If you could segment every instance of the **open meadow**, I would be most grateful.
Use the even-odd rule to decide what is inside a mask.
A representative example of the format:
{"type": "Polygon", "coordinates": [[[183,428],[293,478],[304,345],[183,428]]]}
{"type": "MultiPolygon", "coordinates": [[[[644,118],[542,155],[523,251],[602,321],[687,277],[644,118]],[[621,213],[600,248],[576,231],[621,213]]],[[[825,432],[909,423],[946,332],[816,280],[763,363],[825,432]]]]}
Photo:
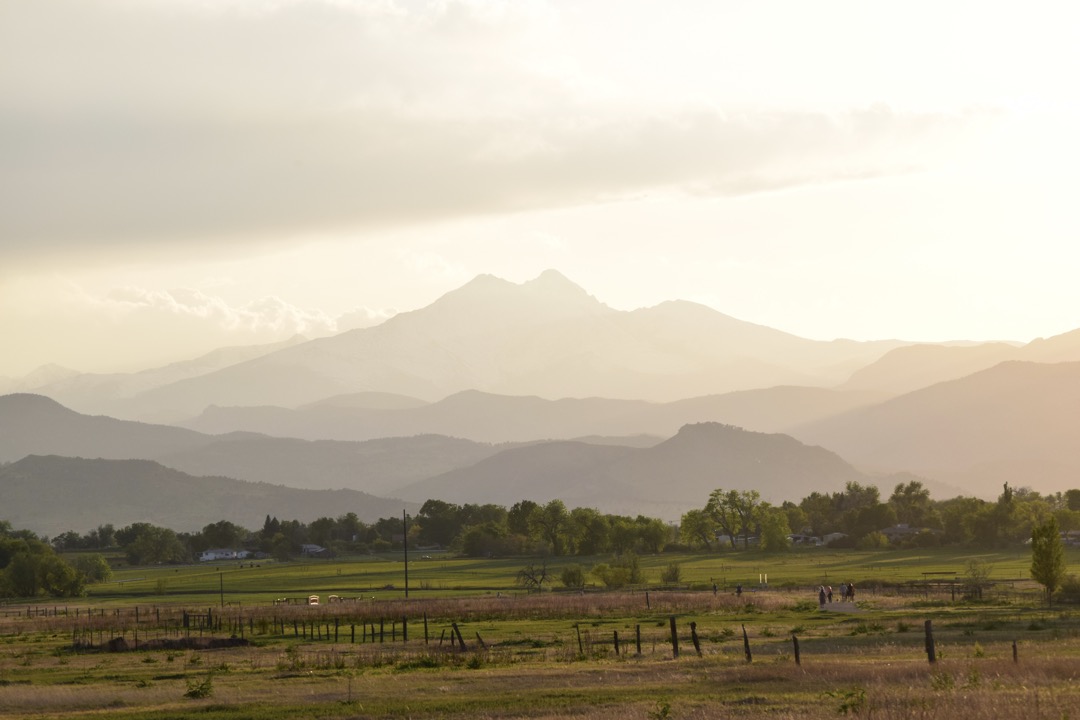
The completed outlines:
{"type": "MultiPolygon", "coordinates": [[[[401,555],[320,561],[119,568],[112,581],[90,587],[89,596],[70,604],[0,606],[0,716],[15,718],[273,718],[484,717],[677,718],[749,717],[812,718],[851,714],[881,718],[1080,718],[1080,613],[1074,605],[1047,607],[1027,576],[1031,558],[1024,553],[941,550],[867,552],[819,550],[768,556],[756,552],[641,557],[648,584],[628,589],[567,591],[555,580],[566,561],[551,562],[543,592],[526,593],[515,581],[521,568],[544,563],[537,559],[459,559],[438,555],[409,557],[409,598],[405,594],[401,555]],[[992,570],[981,601],[965,597],[965,565],[976,558],[992,570]],[[857,587],[856,601],[818,604],[816,587],[851,580],[857,587]],[[681,567],[680,583],[664,588],[657,579],[674,562],[681,567]],[[935,644],[929,662],[927,621],[935,644]],[[304,604],[312,594],[321,596],[318,607],[304,604]]],[[[1080,571],[1080,552],[1068,551],[1069,572],[1080,571]]]]}

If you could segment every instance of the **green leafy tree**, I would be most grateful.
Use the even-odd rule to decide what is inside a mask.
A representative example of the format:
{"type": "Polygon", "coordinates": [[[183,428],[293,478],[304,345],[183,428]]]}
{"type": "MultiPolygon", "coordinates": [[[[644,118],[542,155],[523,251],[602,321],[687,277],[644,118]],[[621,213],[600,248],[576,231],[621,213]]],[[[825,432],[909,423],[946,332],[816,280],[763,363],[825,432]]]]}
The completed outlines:
{"type": "Polygon", "coordinates": [[[83,594],[86,577],[78,572],[58,555],[51,546],[40,540],[35,539],[34,533],[27,533],[25,538],[21,532],[15,532],[16,537],[0,537],[0,596],[33,598],[43,595],[58,597],[74,597],[83,594]]]}
{"type": "Polygon", "coordinates": [[[189,553],[175,532],[170,529],[154,526],[147,523],[137,523],[116,533],[121,543],[128,562],[133,565],[182,562],[189,559],[189,553]]]}
{"type": "Polygon", "coordinates": [[[889,499],[888,504],[894,511],[898,522],[917,528],[928,526],[932,510],[929,490],[924,487],[921,481],[912,480],[907,483],[898,483],[889,499]]]}
{"type": "Polygon", "coordinates": [[[512,506],[508,512],[507,519],[507,523],[509,528],[513,533],[527,537],[531,537],[531,532],[530,519],[534,512],[539,509],[539,505],[535,502],[530,500],[522,500],[512,506]]]}
{"type": "Polygon", "coordinates": [[[627,553],[617,558],[611,563],[601,563],[594,566],[591,571],[606,587],[614,589],[623,587],[627,585],[640,584],[644,583],[644,576],[641,570],[638,557],[633,553],[627,553]]]}
{"type": "Polygon", "coordinates": [[[1065,576],[1064,546],[1056,519],[1051,515],[1046,521],[1033,529],[1031,541],[1032,553],[1031,576],[1045,588],[1048,605],[1051,601],[1053,594],[1061,585],[1065,576]]]}
{"type": "Polygon", "coordinates": [[[814,491],[799,503],[799,508],[806,514],[806,522],[809,526],[813,534],[820,537],[838,529],[837,517],[832,496],[814,491]]]}
{"type": "Polygon", "coordinates": [[[789,550],[791,546],[790,540],[788,538],[792,531],[788,523],[788,516],[785,511],[777,508],[768,508],[763,514],[761,522],[760,546],[763,551],[770,552],[779,552],[789,550]]]}
{"type": "Polygon", "coordinates": [[[563,568],[560,574],[560,581],[564,587],[575,589],[583,588],[585,584],[585,573],[581,565],[576,564],[572,564],[563,568]]]}
{"type": "Polygon", "coordinates": [[[654,553],[661,553],[671,535],[672,529],[661,520],[638,515],[634,521],[638,537],[638,543],[645,552],[654,553]]]}
{"type": "Polygon", "coordinates": [[[77,555],[72,559],[71,564],[78,572],[82,573],[89,582],[104,582],[110,579],[112,575],[111,567],[105,557],[98,553],[87,553],[77,555]]]}
{"type": "Polygon", "coordinates": [[[694,509],[687,512],[682,516],[679,527],[679,537],[681,542],[693,547],[700,547],[711,551],[715,538],[715,525],[711,517],[702,509],[694,509]]]}
{"type": "Polygon", "coordinates": [[[736,507],[740,522],[743,538],[744,550],[749,548],[749,539],[758,525],[764,508],[762,504],[759,492],[755,490],[739,491],[739,500],[736,507]]]}
{"type": "Polygon", "coordinates": [[[219,548],[237,548],[248,533],[246,529],[224,519],[215,523],[206,525],[201,532],[203,542],[205,546],[200,549],[219,548]]]}
{"type": "Polygon", "coordinates": [[[464,529],[459,537],[461,552],[470,557],[504,556],[521,553],[522,548],[521,543],[521,537],[510,533],[505,523],[485,522],[478,525],[473,525],[464,529]]]}
{"type": "Polygon", "coordinates": [[[849,528],[850,534],[857,539],[867,535],[896,525],[897,521],[896,513],[890,505],[883,503],[878,503],[860,509],[854,513],[854,517],[849,528]]]}
{"type": "Polygon", "coordinates": [[[5,596],[30,598],[38,595],[41,589],[38,571],[38,563],[36,557],[30,553],[25,552],[14,555],[4,569],[0,582],[0,589],[5,596]]]}
{"type": "Polygon", "coordinates": [[[421,527],[420,539],[423,544],[433,544],[445,547],[449,547],[461,530],[462,526],[461,507],[441,500],[429,499],[423,505],[415,518],[421,527]]]}
{"type": "Polygon", "coordinates": [[[667,565],[661,572],[661,581],[667,585],[676,585],[681,582],[682,576],[681,565],[675,561],[667,565]]]}
{"type": "Polygon", "coordinates": [[[563,502],[556,499],[534,509],[529,518],[529,525],[532,533],[547,543],[553,555],[564,555],[566,544],[565,532],[569,519],[569,515],[563,502]]]}
{"type": "Polygon", "coordinates": [[[732,549],[737,548],[736,539],[740,526],[740,516],[738,511],[739,499],[739,492],[734,490],[728,491],[717,489],[711,492],[704,511],[711,519],[718,530],[727,537],[732,549]]]}
{"type": "Polygon", "coordinates": [[[567,526],[568,543],[570,552],[577,555],[594,555],[606,552],[610,549],[610,541],[611,527],[607,516],[592,508],[575,508],[570,511],[567,526]]]}

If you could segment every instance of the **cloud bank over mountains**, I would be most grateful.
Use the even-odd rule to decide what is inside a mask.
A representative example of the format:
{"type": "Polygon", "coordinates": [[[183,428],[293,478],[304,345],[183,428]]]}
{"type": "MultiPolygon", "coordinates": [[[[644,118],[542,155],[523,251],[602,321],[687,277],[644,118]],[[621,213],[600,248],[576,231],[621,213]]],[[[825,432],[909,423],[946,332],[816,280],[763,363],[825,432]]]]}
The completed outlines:
{"type": "MultiPolygon", "coordinates": [[[[596,93],[579,67],[558,68],[566,42],[561,18],[537,8],[452,2],[408,7],[382,3],[264,3],[190,6],[168,2],[60,4],[46,0],[8,11],[15,26],[39,32],[2,37],[10,61],[0,73],[6,207],[0,218],[4,253],[32,253],[90,245],[260,240],[316,229],[394,225],[436,219],[593,203],[664,189],[724,195],[908,171],[920,164],[920,156],[948,145],[968,119],[866,106],[832,113],[783,108],[720,108],[710,102],[643,103],[637,98],[596,93]],[[63,197],[64,212],[49,211],[63,197]]],[[[579,47],[569,47],[569,57],[580,60],[579,47]]]]}

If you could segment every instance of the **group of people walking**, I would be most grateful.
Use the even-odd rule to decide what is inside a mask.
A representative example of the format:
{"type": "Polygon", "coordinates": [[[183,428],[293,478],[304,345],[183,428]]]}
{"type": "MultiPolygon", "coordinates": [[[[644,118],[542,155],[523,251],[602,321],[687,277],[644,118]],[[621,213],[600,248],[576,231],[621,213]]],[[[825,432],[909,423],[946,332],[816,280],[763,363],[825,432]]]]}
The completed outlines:
{"type": "MultiPolygon", "coordinates": [[[[839,602],[849,601],[854,602],[855,598],[855,589],[853,583],[846,582],[840,584],[839,593],[840,597],[839,602]]],[[[833,587],[823,585],[819,587],[819,604],[821,608],[825,607],[826,603],[832,603],[834,599],[833,587]]]]}

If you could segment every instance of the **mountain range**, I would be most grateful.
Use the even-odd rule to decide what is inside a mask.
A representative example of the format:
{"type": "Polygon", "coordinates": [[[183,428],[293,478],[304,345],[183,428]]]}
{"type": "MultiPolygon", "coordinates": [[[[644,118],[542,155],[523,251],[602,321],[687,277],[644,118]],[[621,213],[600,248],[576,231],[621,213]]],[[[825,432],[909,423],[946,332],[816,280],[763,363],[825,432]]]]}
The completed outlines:
{"type": "Polygon", "coordinates": [[[894,473],[913,472],[940,494],[997,495],[1003,482],[1050,492],[1077,486],[1080,469],[1075,406],[1080,394],[1080,330],[1028,343],[815,342],[735,319],[693,303],[674,301],[630,312],[611,309],[553,270],[520,285],[484,275],[414,312],[400,313],[381,325],[314,340],[297,337],[276,345],[225,349],[194,360],[132,374],[86,375],[51,366],[4,386],[27,391],[0,397],[0,463],[17,463],[30,456],[149,461],[187,476],[320,491],[338,488],[419,503],[432,496],[456,502],[514,502],[526,498],[595,506],[605,511],[661,515],[669,519],[703,503],[713,488],[757,489],[772,500],[798,499],[808,492],[837,489],[849,480],[880,483],[886,495],[894,473]]]}
{"type": "Polygon", "coordinates": [[[346,489],[328,515],[352,511],[370,522],[372,513],[401,508],[433,497],[459,503],[492,502],[508,506],[522,499],[552,500],[634,515],[643,514],[675,520],[688,509],[703,506],[713,488],[757,489],[764,498],[778,503],[787,498],[792,487],[837,491],[849,480],[872,481],[829,450],[804,445],[788,436],[753,432],[717,423],[688,424],[670,439],[615,438],[494,445],[430,435],[359,442],[311,441],[239,433],[213,437],[182,429],[78,414],[40,395],[0,396],[0,462],[21,456],[0,474],[0,506],[21,519],[32,518],[42,527],[73,529],[71,523],[92,517],[87,508],[113,507],[115,513],[93,522],[119,522],[178,514],[172,523],[197,522],[196,528],[221,518],[219,512],[299,517],[300,507],[309,513],[328,507],[325,493],[346,489]],[[198,495],[198,500],[181,502],[176,492],[161,490],[171,481],[198,495]],[[96,444],[106,457],[77,457],[87,443],[96,444]],[[92,496],[96,502],[69,509],[64,498],[92,496]],[[375,491],[402,497],[404,501],[373,497],[375,491]],[[22,447],[33,438],[34,452],[26,454],[22,447]],[[254,482],[256,478],[283,483],[254,482]]]}
{"type": "Polygon", "coordinates": [[[905,342],[812,341],[727,316],[704,306],[679,300],[629,312],[611,309],[555,271],[548,271],[521,286],[484,274],[422,309],[398,314],[379,325],[273,349],[257,348],[256,356],[197,374],[154,372],[127,378],[68,378],[33,389],[82,412],[170,422],[198,415],[210,406],[279,406],[292,408],[336,395],[367,392],[389,393],[434,401],[469,389],[504,395],[534,395],[547,398],[598,397],[666,402],[690,397],[783,385],[831,386],[844,381],[851,373],[905,342]]]}

